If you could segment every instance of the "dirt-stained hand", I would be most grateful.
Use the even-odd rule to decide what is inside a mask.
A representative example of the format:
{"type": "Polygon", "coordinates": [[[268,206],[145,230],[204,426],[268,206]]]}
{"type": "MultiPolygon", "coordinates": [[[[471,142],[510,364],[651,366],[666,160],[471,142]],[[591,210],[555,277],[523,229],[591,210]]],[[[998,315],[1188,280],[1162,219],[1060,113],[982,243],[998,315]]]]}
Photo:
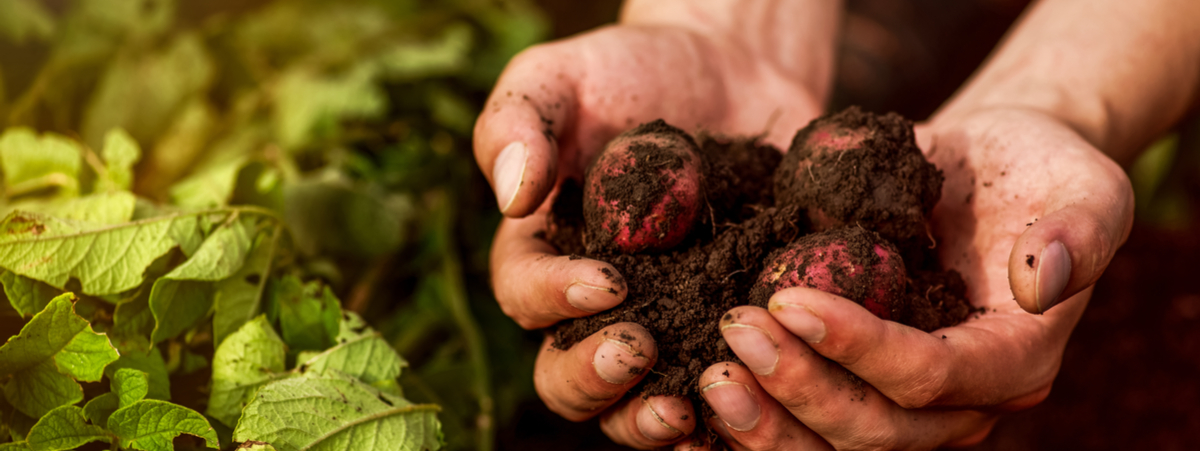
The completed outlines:
{"type": "Polygon", "coordinates": [[[968,284],[970,298],[979,311],[962,324],[928,333],[878,318],[852,301],[815,290],[798,288],[781,291],[772,298],[768,310],[739,306],[721,326],[725,340],[746,366],[719,363],[706,371],[700,382],[705,398],[717,413],[716,430],[742,449],[771,449],[788,440],[817,442],[836,449],[927,449],[941,445],[970,444],[984,439],[999,413],[1032,407],[1049,395],[1068,337],[1088,303],[1093,285],[1131,229],[1133,192],[1122,169],[1060,122],[1040,112],[994,108],[959,117],[942,117],[918,129],[918,140],[928,157],[946,172],[943,196],[932,217],[942,263],[962,273],[968,284]]]}

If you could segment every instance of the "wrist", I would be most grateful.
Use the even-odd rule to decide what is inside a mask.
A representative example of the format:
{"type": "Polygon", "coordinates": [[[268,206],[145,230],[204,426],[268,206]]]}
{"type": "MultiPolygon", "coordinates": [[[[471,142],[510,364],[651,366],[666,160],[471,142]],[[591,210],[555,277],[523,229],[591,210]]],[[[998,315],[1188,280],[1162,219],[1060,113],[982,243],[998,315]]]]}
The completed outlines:
{"type": "Polygon", "coordinates": [[[1053,81],[1024,79],[1015,77],[1000,77],[1010,81],[1005,83],[972,84],[937,111],[931,121],[936,123],[991,110],[1018,110],[1032,112],[1057,121],[1070,128],[1095,147],[1111,155],[1118,153],[1114,145],[1111,111],[1107,102],[1096,93],[1083,90],[1073,90],[1053,81]]]}

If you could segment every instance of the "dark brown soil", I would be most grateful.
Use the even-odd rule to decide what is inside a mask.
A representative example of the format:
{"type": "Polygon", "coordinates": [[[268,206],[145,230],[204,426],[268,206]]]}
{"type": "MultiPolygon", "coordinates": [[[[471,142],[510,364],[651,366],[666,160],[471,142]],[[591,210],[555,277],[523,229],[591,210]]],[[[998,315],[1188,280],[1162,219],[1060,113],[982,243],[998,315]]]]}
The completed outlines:
{"type": "Polygon", "coordinates": [[[775,176],[775,190],[781,203],[796,204],[805,209],[810,220],[818,230],[840,226],[858,224],[904,247],[932,244],[927,236],[926,219],[939,198],[943,176],[935,166],[926,162],[915,141],[911,123],[895,113],[885,115],[865,114],[855,106],[838,113],[820,118],[797,133],[775,176]]]}
{"type": "MultiPolygon", "coordinates": [[[[764,305],[772,292],[759,290],[754,296],[750,292],[774,254],[812,231],[803,208],[777,203],[774,176],[782,157],[777,149],[749,139],[731,139],[702,136],[697,139],[705,165],[706,206],[700,222],[683,243],[667,252],[627,254],[584,244],[585,231],[601,226],[582,214],[583,192],[578,181],[566,180],[551,211],[546,238],[564,254],[586,256],[611,263],[625,279],[629,295],[621,306],[592,316],[561,322],[553,328],[556,348],[566,349],[602,328],[618,322],[636,322],[654,334],[659,360],[641,384],[629,393],[647,396],[663,394],[693,396],[696,406],[702,406],[697,393],[697,378],[707,366],[723,361],[738,361],[719,334],[718,321],[728,309],[740,305],[764,305]]],[[[894,303],[895,319],[927,331],[960,323],[970,312],[964,283],[957,273],[942,271],[925,247],[902,253],[903,259],[922,263],[907,268],[908,279],[891,291],[900,294],[894,303]]],[[[858,168],[875,167],[863,162],[879,157],[859,152],[843,152],[846,172],[858,178],[866,175],[858,168]]],[[[918,162],[937,176],[935,193],[940,191],[940,173],[922,158],[918,162]]],[[[909,128],[907,139],[911,140],[911,125],[896,116],[890,116],[909,128]]],[[[849,114],[863,115],[855,109],[834,118],[841,121],[849,114]]],[[[871,143],[892,135],[877,132],[871,143]]],[[[898,198],[876,196],[872,202],[898,198]]],[[[907,175],[921,171],[901,168],[907,175]]],[[[896,224],[893,214],[885,223],[896,224]]],[[[904,147],[891,142],[889,149],[904,147]]]]}

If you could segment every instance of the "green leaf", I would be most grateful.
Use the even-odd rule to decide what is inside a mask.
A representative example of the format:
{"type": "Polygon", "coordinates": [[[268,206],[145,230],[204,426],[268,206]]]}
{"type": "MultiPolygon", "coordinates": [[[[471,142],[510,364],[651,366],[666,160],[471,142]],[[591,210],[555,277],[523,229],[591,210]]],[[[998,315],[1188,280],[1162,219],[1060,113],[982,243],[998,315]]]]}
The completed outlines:
{"type": "MultiPolygon", "coordinates": [[[[0,431],[9,436],[12,440],[23,442],[37,420],[22,413],[10,404],[4,396],[0,396],[0,431]]],[[[5,439],[1,435],[0,440],[5,439]]]]}
{"type": "Polygon", "coordinates": [[[27,439],[28,445],[31,451],[49,451],[70,450],[91,442],[98,441],[111,442],[111,437],[104,429],[97,425],[88,423],[84,415],[84,410],[77,406],[69,405],[60,407],[50,411],[37,422],[31,430],[27,439]]]}
{"type": "Polygon", "coordinates": [[[132,218],[137,202],[136,196],[127,191],[105,191],[52,203],[39,208],[27,208],[23,205],[21,209],[47,214],[61,219],[79,221],[92,226],[110,226],[128,222],[132,218]]]}
{"type": "Polygon", "coordinates": [[[211,208],[223,206],[227,204],[234,191],[239,173],[251,160],[244,156],[236,156],[231,158],[208,164],[192,175],[173,185],[170,189],[170,197],[175,204],[185,208],[211,208]]]}
{"type": "Polygon", "coordinates": [[[262,388],[246,407],[233,435],[236,441],[256,440],[270,443],[281,451],[312,450],[427,450],[440,448],[441,438],[440,425],[436,419],[437,407],[432,405],[417,405],[378,390],[353,378],[331,372],[319,377],[304,377],[275,381],[262,388]]]}
{"type": "Polygon", "coordinates": [[[12,374],[12,378],[3,386],[5,398],[22,413],[31,418],[39,418],[47,412],[60,406],[77,403],[83,399],[83,392],[81,386],[70,377],[57,371],[52,361],[46,361],[34,366],[12,374]]]}
{"type": "Polygon", "coordinates": [[[280,145],[286,150],[296,150],[320,140],[335,137],[340,129],[340,122],[349,119],[367,119],[377,117],[386,111],[386,95],[374,82],[374,69],[365,64],[357,66],[343,74],[331,76],[323,76],[314,70],[296,69],[283,73],[274,86],[274,109],[272,117],[273,126],[280,145]]]}
{"type": "Polygon", "coordinates": [[[119,359],[105,368],[105,375],[111,379],[115,378],[118,371],[127,368],[147,373],[149,380],[148,398],[166,400],[171,399],[169,374],[165,362],[159,349],[150,345],[144,338],[137,338],[118,344],[118,348],[121,354],[119,359]]]}
{"type": "Polygon", "coordinates": [[[330,289],[319,281],[314,280],[304,285],[297,277],[289,275],[275,281],[272,285],[272,301],[278,310],[280,328],[284,342],[293,350],[321,350],[333,345],[334,339],[338,332],[341,309],[339,302],[330,289]]]}
{"type": "Polygon", "coordinates": [[[71,277],[79,278],[84,293],[97,296],[119,293],[135,287],[141,283],[144,271],[152,262],[178,244],[178,235],[195,230],[196,214],[179,214],[159,217],[106,227],[92,227],[80,222],[60,219],[43,215],[18,211],[11,214],[0,223],[0,266],[18,274],[38,280],[61,289],[71,277]]]}
{"type": "Polygon", "coordinates": [[[108,418],[119,408],[119,399],[116,393],[108,392],[100,395],[88,401],[83,408],[83,416],[94,424],[101,425],[107,425],[108,418]]]}
{"type": "Polygon", "coordinates": [[[242,267],[252,243],[257,218],[251,217],[233,218],[212,233],[189,259],[155,282],[151,292],[149,304],[156,323],[151,340],[156,343],[174,336],[191,327],[205,317],[213,303],[213,282],[230,277],[242,267]]]}
{"type": "Polygon", "coordinates": [[[376,332],[343,342],[323,352],[301,354],[297,361],[303,362],[299,366],[304,372],[323,373],[333,369],[384,390],[391,392],[397,388],[396,380],[408,363],[384,340],[376,332]]]}
{"type": "Polygon", "coordinates": [[[173,449],[172,440],[182,434],[193,435],[204,439],[209,447],[220,448],[216,433],[204,416],[186,407],[159,400],[142,400],[117,410],[109,417],[108,424],[109,429],[120,438],[122,446],[147,451],[169,451],[173,449]]]}
{"type": "Polygon", "coordinates": [[[158,53],[125,52],[111,59],[85,110],[81,131],[85,141],[94,148],[99,148],[105,133],[115,128],[122,128],[138,141],[145,143],[153,142],[170,124],[172,119],[182,108],[190,98],[202,92],[212,81],[214,74],[213,63],[208,55],[201,37],[192,33],[181,33],[158,53]]]}
{"type": "Polygon", "coordinates": [[[74,313],[71,292],[53,299],[46,309],[36,315],[25,325],[17,336],[10,338],[0,350],[0,378],[10,374],[13,378],[4,388],[7,400],[21,412],[36,418],[61,405],[74,403],[82,400],[82,390],[74,380],[94,382],[101,379],[105,366],[118,359],[118,354],[105,335],[94,333],[88,322],[74,313]]]}
{"type": "Polygon", "coordinates": [[[262,231],[256,238],[255,243],[240,270],[232,276],[215,283],[214,304],[213,331],[215,343],[218,345],[239,328],[262,312],[262,302],[277,251],[278,244],[283,227],[279,225],[262,231]]]}
{"type": "Polygon", "coordinates": [[[22,451],[29,450],[28,444],[24,440],[19,442],[13,442],[0,444],[0,451],[22,451]]]}
{"type": "Polygon", "coordinates": [[[0,3],[0,34],[4,36],[18,44],[23,44],[27,38],[32,37],[44,40],[52,36],[55,30],[54,18],[38,0],[6,0],[0,3]]]}
{"type": "Polygon", "coordinates": [[[381,66],[383,75],[389,79],[404,81],[435,76],[452,74],[467,65],[472,41],[472,33],[469,24],[459,23],[445,27],[440,37],[433,41],[425,43],[399,43],[384,51],[375,61],[381,66]]]}
{"type": "Polygon", "coordinates": [[[140,159],[141,151],[136,141],[124,130],[117,128],[109,131],[105,137],[105,143],[101,154],[106,166],[106,171],[98,182],[96,191],[117,190],[128,190],[132,188],[133,176],[133,166],[140,159]]]}
{"type": "Polygon", "coordinates": [[[0,137],[0,165],[4,173],[4,181],[9,197],[52,187],[59,187],[68,193],[78,193],[78,174],[80,169],[82,151],[78,143],[57,134],[47,133],[40,137],[31,129],[23,127],[16,127],[6,130],[0,137]]]}
{"type": "Polygon", "coordinates": [[[59,295],[61,291],[35,280],[6,271],[0,272],[0,281],[3,285],[5,294],[13,308],[24,317],[29,317],[43,310],[53,298],[59,295]]]}
{"type": "Polygon", "coordinates": [[[118,396],[118,404],[119,408],[125,408],[145,398],[149,390],[149,377],[147,373],[130,368],[124,368],[117,371],[111,382],[111,386],[112,392],[118,396]]]}
{"type": "Polygon", "coordinates": [[[276,451],[276,448],[267,443],[254,441],[249,441],[242,443],[238,448],[238,450],[249,451],[276,451]]]}
{"type": "Polygon", "coordinates": [[[114,325],[112,330],[113,336],[129,339],[136,337],[149,337],[155,326],[154,318],[150,308],[147,296],[139,296],[129,301],[117,305],[114,315],[114,325]]]}
{"type": "Polygon", "coordinates": [[[310,254],[323,251],[369,256],[384,254],[396,250],[403,242],[406,227],[414,214],[414,209],[406,196],[393,197],[340,180],[323,180],[317,179],[288,184],[284,191],[285,219],[299,248],[310,254]]]}
{"type": "Polygon", "coordinates": [[[271,327],[264,316],[259,316],[243,326],[218,346],[213,357],[212,386],[206,413],[227,425],[236,425],[243,407],[260,387],[270,381],[285,376],[286,346],[271,327]]]}

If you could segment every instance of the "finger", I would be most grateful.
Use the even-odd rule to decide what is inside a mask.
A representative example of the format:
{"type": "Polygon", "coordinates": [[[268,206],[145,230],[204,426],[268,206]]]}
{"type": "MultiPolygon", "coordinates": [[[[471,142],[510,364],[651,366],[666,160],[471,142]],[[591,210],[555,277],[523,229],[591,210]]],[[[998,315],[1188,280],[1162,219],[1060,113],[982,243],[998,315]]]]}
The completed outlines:
{"type": "Polygon", "coordinates": [[[827,443],[799,421],[764,390],[755,379],[753,374],[743,366],[728,362],[711,365],[700,375],[699,384],[702,396],[720,419],[716,429],[719,435],[731,439],[735,447],[752,450],[798,449],[811,450],[832,449],[827,443]]]}
{"type": "Polygon", "coordinates": [[[625,281],[612,265],[600,261],[574,256],[559,256],[557,250],[545,240],[534,236],[545,230],[546,218],[543,212],[524,218],[503,220],[497,232],[490,257],[493,289],[498,302],[505,313],[526,329],[544,328],[563,319],[587,316],[620,304],[628,293],[625,281]]]}
{"type": "Polygon", "coordinates": [[[574,75],[570,68],[571,56],[563,54],[555,44],[531,47],[512,59],[499,79],[475,125],[474,146],[476,160],[494,189],[501,212],[510,217],[523,217],[534,212],[550,192],[555,182],[559,160],[558,137],[562,136],[563,128],[572,121],[577,102],[574,92],[574,75]]]}
{"type": "Polygon", "coordinates": [[[1060,353],[1070,328],[1049,327],[1046,322],[1071,320],[1076,312],[1064,309],[1039,317],[1019,312],[990,312],[966,323],[928,333],[894,322],[881,320],[859,305],[846,299],[814,289],[794,288],[777,292],[769,302],[769,311],[774,320],[812,349],[867,381],[889,398],[905,408],[937,406],[963,407],[984,406],[1018,409],[1035,405],[1047,396],[1061,359],[1047,354],[1060,353]]]}
{"type": "Polygon", "coordinates": [[[704,437],[700,437],[696,435],[690,435],[675,444],[673,448],[674,451],[709,451],[713,449],[712,444],[704,437]]]}
{"type": "Polygon", "coordinates": [[[640,396],[631,396],[622,401],[615,407],[606,411],[600,422],[602,430],[617,443],[640,449],[649,449],[667,446],[683,438],[694,430],[696,422],[692,404],[686,397],[666,396],[655,396],[644,399],[640,396]]]}
{"type": "Polygon", "coordinates": [[[642,326],[632,323],[619,323],[608,326],[566,350],[559,350],[552,346],[553,337],[549,337],[545,340],[535,364],[534,386],[541,398],[551,410],[572,421],[582,421],[597,415],[604,409],[618,401],[624,393],[640,381],[648,368],[652,367],[657,357],[657,351],[652,337],[642,326]]]}
{"type": "MultiPolygon", "coordinates": [[[[974,435],[989,423],[990,417],[976,412],[905,410],[849,372],[816,353],[773,318],[766,309],[746,306],[731,309],[720,323],[723,336],[730,347],[747,365],[762,388],[805,425],[838,448],[864,448],[895,449],[928,448],[974,435]]],[[[906,354],[893,354],[893,360],[903,360],[906,354]]]]}
{"type": "Polygon", "coordinates": [[[1114,183],[1120,187],[1107,196],[1103,190],[1089,191],[1087,197],[1040,218],[1024,231],[1013,246],[1008,264],[1010,286],[1019,305],[1030,313],[1042,313],[1097,281],[1111,260],[1116,250],[1125,240],[1131,230],[1134,204],[1132,192],[1124,172],[1111,163],[1101,176],[1106,177],[1105,183],[1114,183]]]}

